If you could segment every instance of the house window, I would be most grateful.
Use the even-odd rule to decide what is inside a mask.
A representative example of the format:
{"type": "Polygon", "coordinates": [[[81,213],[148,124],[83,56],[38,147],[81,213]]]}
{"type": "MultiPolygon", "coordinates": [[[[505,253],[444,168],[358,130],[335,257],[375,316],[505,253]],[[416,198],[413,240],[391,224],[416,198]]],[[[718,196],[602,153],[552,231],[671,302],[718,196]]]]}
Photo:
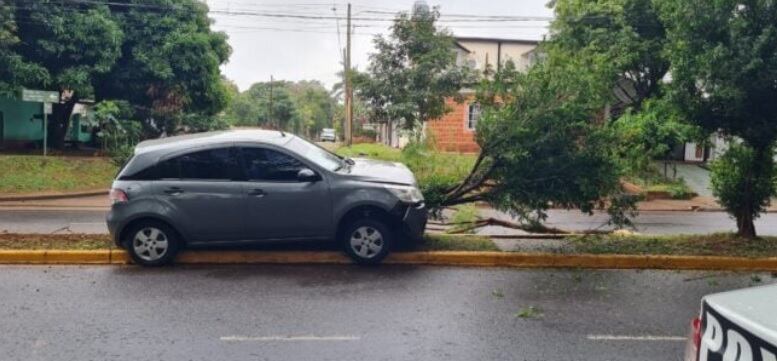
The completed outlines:
{"type": "Polygon", "coordinates": [[[475,130],[478,122],[480,118],[481,112],[480,105],[477,103],[469,104],[467,114],[467,129],[471,130],[475,130]]]}

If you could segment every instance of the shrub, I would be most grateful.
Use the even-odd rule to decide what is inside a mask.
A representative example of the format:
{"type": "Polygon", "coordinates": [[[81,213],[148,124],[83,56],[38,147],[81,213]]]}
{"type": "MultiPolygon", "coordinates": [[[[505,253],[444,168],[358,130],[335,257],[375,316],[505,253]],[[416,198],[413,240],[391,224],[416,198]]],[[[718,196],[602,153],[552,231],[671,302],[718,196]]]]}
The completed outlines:
{"type": "Polygon", "coordinates": [[[714,194],[729,213],[736,218],[740,236],[751,237],[756,235],[752,219],[759,217],[770,202],[770,197],[776,195],[774,182],[775,178],[774,163],[771,151],[763,152],[767,154],[758,154],[750,147],[740,144],[732,144],[726,153],[721,157],[713,162],[711,169],[711,181],[714,194]]]}

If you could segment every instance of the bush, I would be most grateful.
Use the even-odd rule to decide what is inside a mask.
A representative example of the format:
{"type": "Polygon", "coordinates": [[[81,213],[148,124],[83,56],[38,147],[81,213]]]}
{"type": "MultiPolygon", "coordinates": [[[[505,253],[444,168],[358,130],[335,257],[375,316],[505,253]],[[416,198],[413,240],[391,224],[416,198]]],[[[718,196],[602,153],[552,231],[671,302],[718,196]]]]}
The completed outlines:
{"type": "Polygon", "coordinates": [[[713,162],[711,169],[711,181],[714,194],[729,213],[733,215],[737,220],[740,235],[749,237],[754,235],[754,227],[751,221],[760,215],[770,203],[770,197],[776,195],[774,182],[775,178],[774,163],[771,149],[764,151],[759,154],[749,147],[741,144],[732,144],[726,153],[721,157],[713,162]],[[752,234],[748,233],[752,227],[752,234]],[[744,226],[746,231],[742,232],[744,226]]]}

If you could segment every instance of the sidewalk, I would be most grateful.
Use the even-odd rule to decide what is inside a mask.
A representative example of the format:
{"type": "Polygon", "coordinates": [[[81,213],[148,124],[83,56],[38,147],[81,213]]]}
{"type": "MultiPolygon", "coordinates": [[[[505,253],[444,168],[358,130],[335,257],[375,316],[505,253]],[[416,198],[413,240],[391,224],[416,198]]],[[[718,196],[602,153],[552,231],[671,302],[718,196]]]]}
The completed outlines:
{"type": "Polygon", "coordinates": [[[107,191],[97,195],[76,196],[64,198],[42,199],[33,198],[24,200],[0,200],[0,209],[14,209],[23,210],[44,209],[79,210],[107,210],[110,206],[107,191]]]}
{"type": "Polygon", "coordinates": [[[718,204],[714,198],[703,196],[697,196],[693,198],[685,200],[665,199],[658,199],[647,201],[638,202],[637,206],[640,211],[724,211],[722,207],[718,204]]]}

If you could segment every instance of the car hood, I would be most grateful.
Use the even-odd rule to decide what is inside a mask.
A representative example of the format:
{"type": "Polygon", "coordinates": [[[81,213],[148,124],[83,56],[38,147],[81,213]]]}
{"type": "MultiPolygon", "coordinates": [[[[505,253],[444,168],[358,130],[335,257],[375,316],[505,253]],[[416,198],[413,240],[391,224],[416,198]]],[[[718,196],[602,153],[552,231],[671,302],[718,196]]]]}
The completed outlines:
{"type": "Polygon", "coordinates": [[[386,183],[409,185],[416,185],[416,180],[413,174],[404,164],[393,162],[360,158],[353,159],[354,164],[348,168],[348,175],[364,181],[386,183]]]}

